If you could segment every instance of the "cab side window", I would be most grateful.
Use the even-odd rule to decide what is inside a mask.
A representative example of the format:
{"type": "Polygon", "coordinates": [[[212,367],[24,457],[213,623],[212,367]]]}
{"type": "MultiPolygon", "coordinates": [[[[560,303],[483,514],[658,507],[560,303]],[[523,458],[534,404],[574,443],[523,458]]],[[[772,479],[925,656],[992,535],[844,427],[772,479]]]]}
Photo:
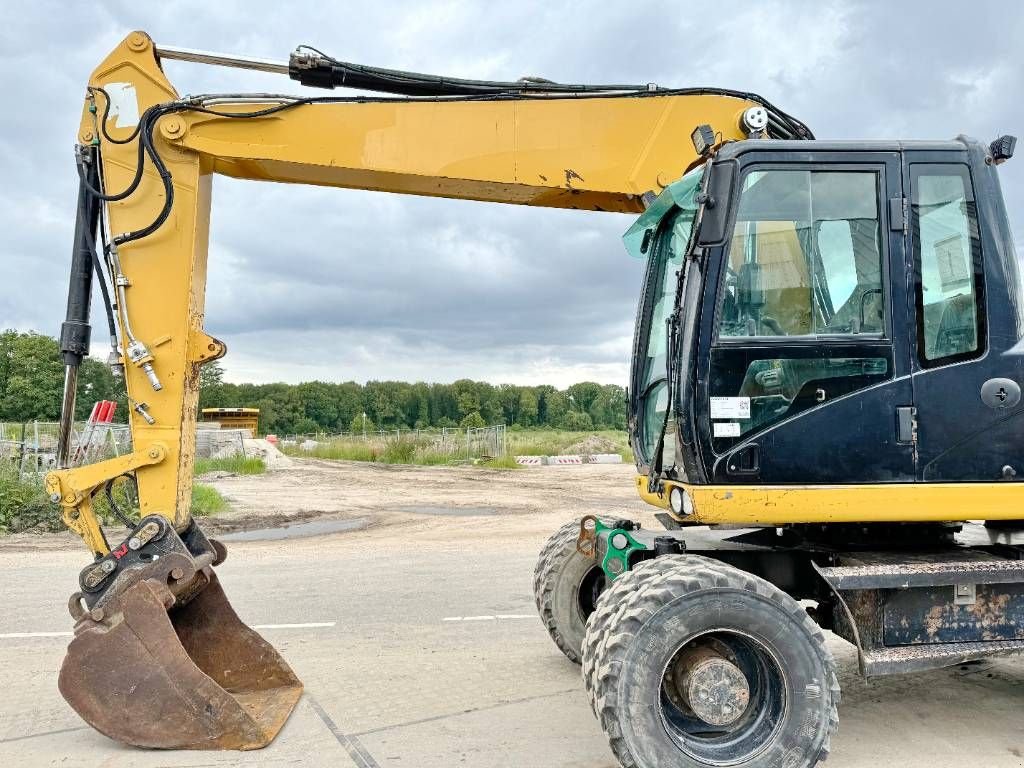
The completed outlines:
{"type": "Polygon", "coordinates": [[[917,286],[918,344],[920,361],[925,368],[976,357],[983,352],[983,296],[981,252],[976,206],[968,169],[964,165],[912,164],[911,169],[911,222],[917,286]]]}
{"type": "Polygon", "coordinates": [[[878,174],[873,171],[762,170],[749,173],[744,179],[719,308],[719,338],[883,334],[885,326],[882,293],[882,256],[879,209],[878,174]]]}

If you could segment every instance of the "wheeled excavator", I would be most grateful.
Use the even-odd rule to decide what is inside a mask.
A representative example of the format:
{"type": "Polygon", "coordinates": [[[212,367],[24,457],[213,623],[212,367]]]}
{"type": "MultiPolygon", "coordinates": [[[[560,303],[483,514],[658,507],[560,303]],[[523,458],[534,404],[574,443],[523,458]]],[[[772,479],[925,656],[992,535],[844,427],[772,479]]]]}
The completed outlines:
{"type": "Polygon", "coordinates": [[[624,766],[812,766],[825,756],[838,719],[839,685],[823,629],[854,643],[864,675],[894,674],[1024,649],[1024,538],[1014,521],[1021,518],[1024,311],[1019,270],[995,169],[1013,155],[1015,141],[820,141],[803,123],[757,95],[721,89],[670,89],[651,84],[572,85],[533,78],[506,82],[445,78],[351,64],[304,45],[282,62],[166,47],[135,31],[95,69],[87,87],[76,149],[79,193],[67,312],[60,339],[66,374],[57,470],[46,477],[46,490],[93,554],[68,605],[76,628],[59,676],[61,693],[85,721],[114,740],[146,748],[253,749],[271,743],[302,694],[302,685],[280,654],[235,615],[214,573],[227,552],[190,515],[199,368],[225,354],[225,345],[202,327],[213,175],[639,215],[624,237],[627,251],[647,264],[638,311],[628,397],[629,433],[637,465],[636,487],[665,530],[594,516],[568,522],[545,545],[535,571],[537,606],[551,637],[570,660],[582,663],[584,684],[614,753],[624,766]],[[77,370],[90,347],[89,309],[94,286],[103,295],[112,367],[126,378],[134,450],[124,456],[81,467],[68,466],[77,370]],[[262,70],[318,88],[357,88],[358,95],[178,94],[161,69],[167,59],[262,70]],[[140,513],[124,539],[110,543],[93,507],[94,496],[125,475],[136,480],[140,513]]]}

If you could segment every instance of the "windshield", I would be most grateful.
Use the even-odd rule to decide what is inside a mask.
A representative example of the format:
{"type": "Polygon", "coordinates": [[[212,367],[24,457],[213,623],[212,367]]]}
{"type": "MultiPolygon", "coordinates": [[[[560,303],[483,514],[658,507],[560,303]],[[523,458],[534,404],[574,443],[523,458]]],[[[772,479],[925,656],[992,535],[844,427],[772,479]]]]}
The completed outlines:
{"type": "Polygon", "coordinates": [[[664,191],[624,236],[624,243],[632,256],[648,260],[643,295],[640,300],[631,380],[638,427],[637,443],[642,461],[648,465],[653,456],[669,404],[666,373],[668,348],[667,321],[672,312],[678,278],[698,207],[696,200],[703,174],[702,167],[692,171],[664,191]]]}

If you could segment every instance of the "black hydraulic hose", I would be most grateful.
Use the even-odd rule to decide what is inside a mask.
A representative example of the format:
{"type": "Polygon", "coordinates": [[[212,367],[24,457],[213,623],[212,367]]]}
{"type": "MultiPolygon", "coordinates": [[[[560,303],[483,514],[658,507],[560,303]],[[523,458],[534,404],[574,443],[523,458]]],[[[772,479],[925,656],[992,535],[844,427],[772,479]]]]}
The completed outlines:
{"type": "Polygon", "coordinates": [[[107,125],[111,103],[111,99],[108,93],[104,88],[91,86],[87,89],[91,92],[100,92],[104,97],[105,101],[102,115],[99,122],[101,134],[106,141],[113,144],[127,144],[134,140],[138,135],[141,129],[141,120],[136,126],[132,133],[126,139],[115,139],[110,136],[107,130],[107,125]]]}
{"type": "MultiPolygon", "coordinates": [[[[118,505],[113,494],[113,485],[117,477],[106,482],[104,486],[104,492],[111,510],[121,523],[127,527],[132,528],[136,525],[137,521],[132,521],[128,516],[118,505]]],[[[130,475],[123,475],[123,477],[132,479],[130,475]]]]}
{"type": "Polygon", "coordinates": [[[311,46],[302,45],[298,48],[310,51],[319,58],[313,59],[301,55],[293,57],[289,67],[289,76],[304,85],[325,88],[344,87],[413,96],[476,95],[525,91],[556,93],[604,92],[615,91],[647,91],[649,85],[627,84],[613,84],[601,85],[556,83],[545,79],[525,79],[513,82],[467,79],[388,69],[340,61],[311,46]]]}
{"type": "Polygon", "coordinates": [[[109,194],[105,194],[91,184],[84,174],[83,176],[81,165],[79,163],[79,174],[80,182],[84,184],[89,193],[99,200],[110,202],[117,202],[125,199],[133,193],[138,187],[143,177],[144,163],[144,146],[140,141],[139,145],[137,165],[134,177],[127,187],[119,193],[109,194]]]}
{"type": "Polygon", "coordinates": [[[565,97],[582,96],[586,97],[657,96],[696,94],[726,95],[758,103],[769,112],[773,138],[813,139],[814,135],[806,125],[757,94],[720,88],[664,88],[649,84],[568,84],[539,79],[525,79],[517,81],[499,81],[456,78],[367,66],[341,61],[309,45],[300,45],[298,49],[312,52],[316,57],[298,54],[293,56],[289,66],[289,76],[306,86],[330,89],[337,87],[373,91],[411,97],[490,97],[494,98],[565,97]]]}
{"type": "Polygon", "coordinates": [[[103,262],[98,254],[94,236],[92,232],[87,232],[86,236],[97,283],[100,289],[107,321],[109,335],[114,340],[117,336],[117,331],[113,308],[104,272],[103,262]]]}
{"type": "Polygon", "coordinates": [[[157,112],[148,120],[140,133],[140,144],[148,155],[157,169],[162,181],[165,192],[164,204],[159,214],[149,225],[138,230],[131,231],[114,237],[112,241],[114,245],[120,245],[144,238],[159,229],[168,218],[173,207],[174,195],[174,189],[171,174],[155,149],[152,134],[155,125],[159,117],[169,111],[177,111],[164,109],[157,112]]]}

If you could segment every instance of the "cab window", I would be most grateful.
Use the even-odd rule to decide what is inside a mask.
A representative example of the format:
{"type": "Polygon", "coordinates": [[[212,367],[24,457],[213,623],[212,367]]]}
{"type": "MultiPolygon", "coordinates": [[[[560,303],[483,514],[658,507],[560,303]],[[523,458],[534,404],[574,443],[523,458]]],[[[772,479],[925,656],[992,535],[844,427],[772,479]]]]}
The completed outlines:
{"type": "Polygon", "coordinates": [[[981,334],[982,300],[981,250],[975,202],[967,168],[962,165],[912,164],[911,169],[912,198],[911,211],[913,251],[917,276],[918,344],[922,366],[930,367],[975,357],[983,351],[981,334]]]}
{"type": "Polygon", "coordinates": [[[718,338],[883,335],[885,328],[878,179],[876,171],[788,170],[756,170],[745,175],[718,308],[718,338]]]}

